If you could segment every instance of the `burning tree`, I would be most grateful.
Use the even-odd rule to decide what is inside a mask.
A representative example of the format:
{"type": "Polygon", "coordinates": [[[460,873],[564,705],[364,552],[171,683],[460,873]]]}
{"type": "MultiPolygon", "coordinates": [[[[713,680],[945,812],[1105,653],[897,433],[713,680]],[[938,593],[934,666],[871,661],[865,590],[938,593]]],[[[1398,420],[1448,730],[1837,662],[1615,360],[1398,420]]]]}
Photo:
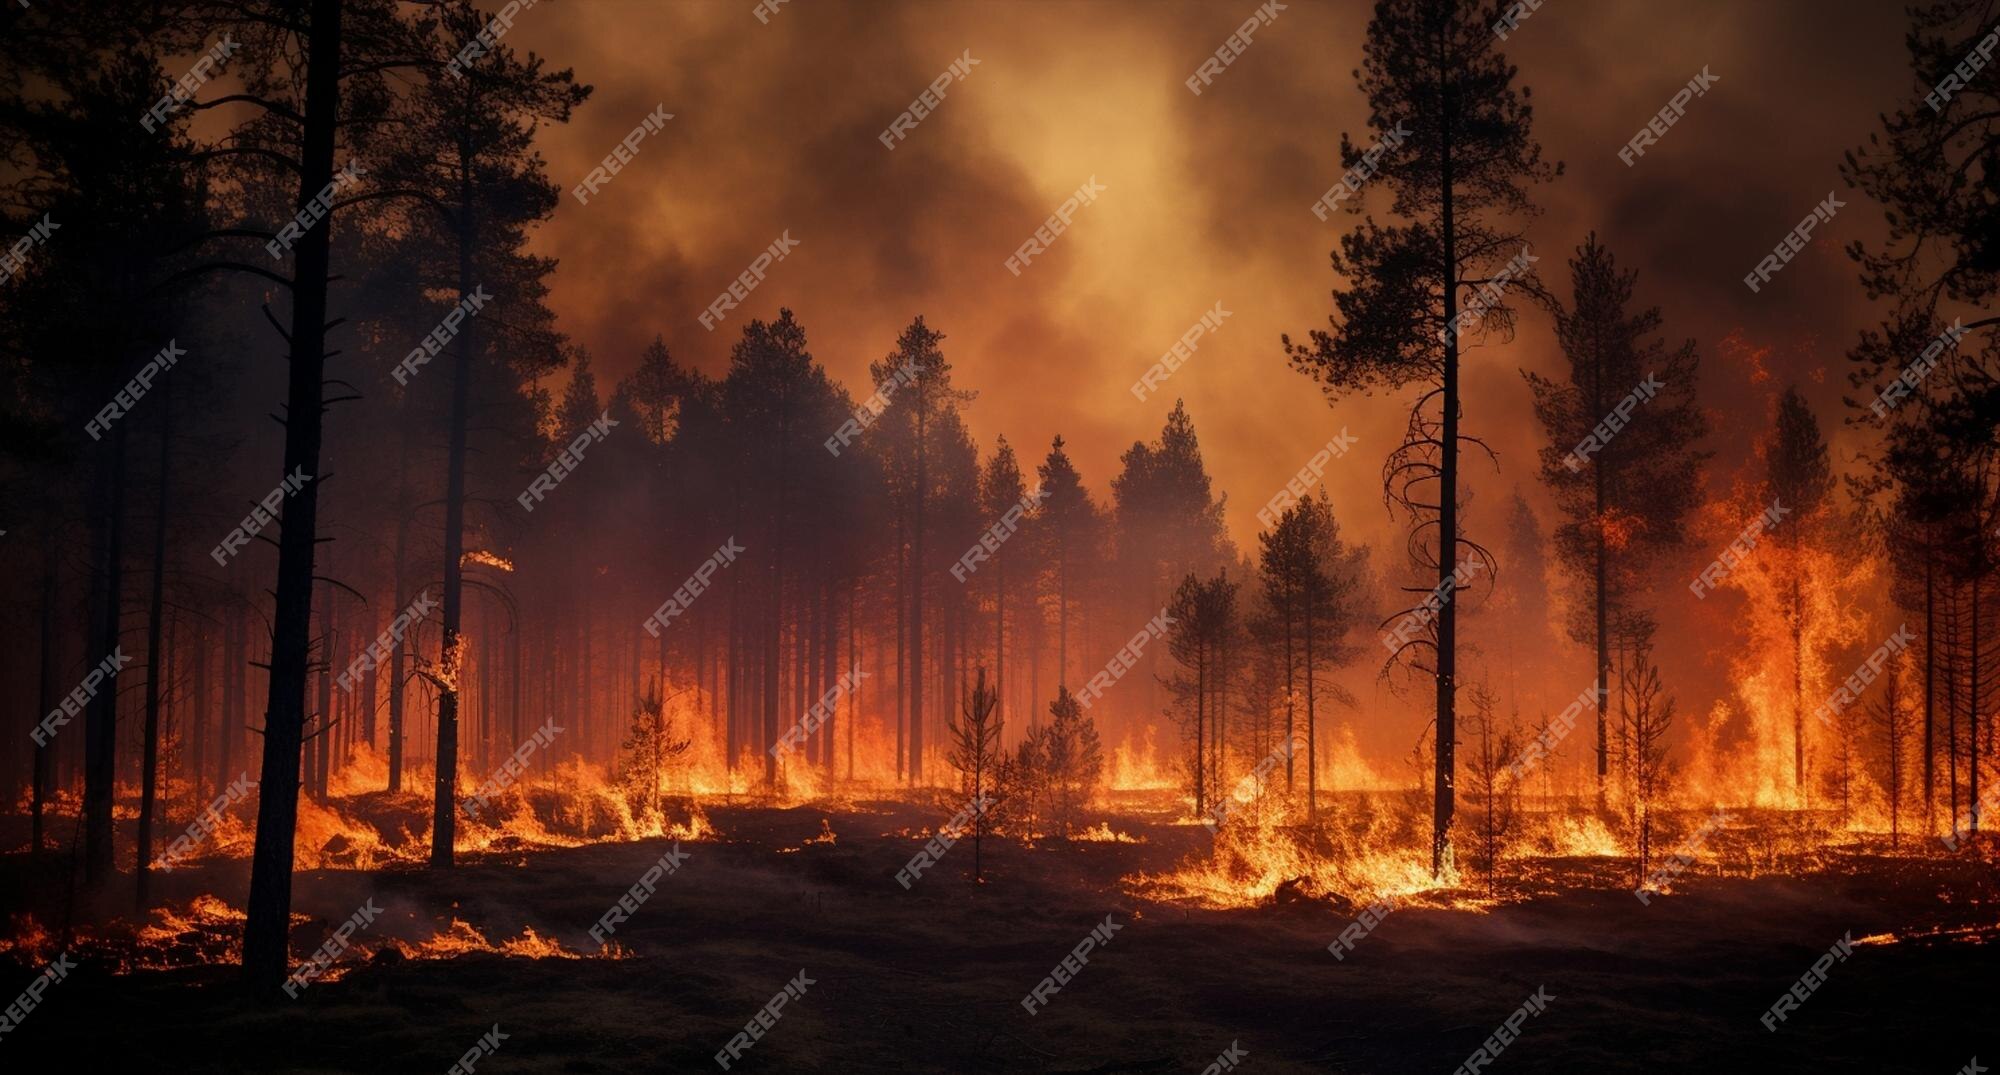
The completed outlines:
{"type": "Polygon", "coordinates": [[[1788,388],[1777,404],[1776,427],[1769,446],[1765,498],[1790,510],[1789,526],[1778,528],[1773,548],[1780,613],[1791,644],[1791,718],[1794,752],[1794,786],[1802,793],[1806,783],[1805,686],[1807,660],[1807,635],[1815,611],[1807,597],[1813,566],[1809,559],[1814,538],[1818,538],[1830,507],[1833,480],[1827,448],[1811,410],[1795,388],[1788,388]]]}
{"type": "Polygon", "coordinates": [[[1028,835],[1034,832],[1042,821],[1067,840],[1102,782],[1104,759],[1098,730],[1071,692],[1059,685],[1057,698],[1049,705],[1050,722],[1033,729],[1017,750],[1006,780],[1002,781],[1003,793],[1028,824],[1028,835]]]}
{"type": "Polygon", "coordinates": [[[1489,895],[1496,891],[1498,869],[1516,830],[1519,784],[1509,765],[1520,754],[1521,735],[1514,723],[1499,727],[1496,715],[1497,700],[1485,682],[1478,682],[1471,690],[1473,749],[1467,772],[1469,797],[1475,811],[1471,865],[1486,878],[1489,895]]]}
{"type": "Polygon", "coordinates": [[[987,799],[991,792],[990,781],[999,765],[1002,754],[1000,743],[1002,722],[998,715],[998,690],[987,685],[985,667],[978,667],[976,682],[966,694],[960,716],[951,720],[947,729],[952,741],[947,760],[961,776],[961,790],[969,785],[973,811],[972,821],[974,849],[975,882],[981,882],[981,841],[987,826],[987,799]]]}
{"type": "MultiPolygon", "coordinates": [[[[1936,744],[1943,738],[1954,771],[1960,754],[1949,706],[1943,736],[1936,727],[1935,696],[1941,679],[1948,699],[1956,693],[1956,681],[1944,670],[1956,662],[1952,653],[1938,654],[1941,603],[1955,608],[1962,583],[1971,582],[1975,610],[1982,580],[1995,564],[1991,541],[1997,484],[1995,415],[2000,412],[2000,350],[1992,345],[2000,319],[1990,311],[2000,283],[2000,259],[1996,259],[1993,148],[2000,135],[2000,100],[1989,68],[1948,91],[1937,80],[1987,44],[1992,28],[1992,7],[1977,0],[1937,0],[1908,7],[1910,26],[1906,35],[1914,92],[1881,116],[1883,129],[1847,155],[1841,171],[1852,185],[1882,205],[1888,227],[1881,242],[1849,244],[1868,298],[1890,302],[1878,329],[1864,331],[1850,352],[1853,422],[1888,429],[1888,473],[1899,488],[1892,511],[1900,533],[1920,536],[1925,642],[1923,753],[1923,796],[1927,824],[1932,824],[1936,744]]],[[[1971,696],[1978,697],[1983,671],[1976,627],[1965,663],[1971,696]]],[[[1954,828],[1958,816],[1955,772],[1947,788],[1954,828]]],[[[1979,801],[1977,764],[1971,767],[1973,802],[1979,801]]],[[[1981,704],[1974,702],[1967,714],[1976,731],[1981,704]]]]}
{"type": "Polygon", "coordinates": [[[1901,811],[1907,792],[1907,762],[1913,719],[1906,698],[1905,682],[1910,659],[1906,650],[1889,661],[1880,698],[1868,705],[1873,724],[1881,733],[1880,774],[1890,813],[1892,847],[1899,847],[1901,811]]]}
{"type": "MultiPolygon", "coordinates": [[[[1285,741],[1293,741],[1296,701],[1302,692],[1304,700],[1308,824],[1317,822],[1317,705],[1322,667],[1335,667],[1353,658],[1357,649],[1343,641],[1358,614],[1357,600],[1365,550],[1345,546],[1328,502],[1308,496],[1284,512],[1273,529],[1262,535],[1259,561],[1266,599],[1278,614],[1285,667],[1286,716],[1285,741]]],[[[1326,685],[1341,701],[1351,701],[1333,684],[1326,685]]],[[[1287,760],[1288,788],[1292,761],[1287,760]]]]}
{"type": "Polygon", "coordinates": [[[1067,687],[1069,627],[1073,597],[1083,578],[1096,566],[1094,560],[1101,538],[1103,519],[1067,452],[1061,435],[1052,438],[1050,449],[1036,471],[1044,497],[1035,514],[1037,542],[1047,573],[1044,583],[1047,597],[1054,602],[1057,631],[1057,681],[1060,687],[1067,687]]]}
{"type": "Polygon", "coordinates": [[[1638,852],[1637,878],[1643,883],[1648,871],[1654,815],[1670,790],[1672,770],[1667,758],[1668,746],[1666,738],[1676,716],[1676,701],[1665,692],[1657,665],[1651,660],[1652,642],[1649,633],[1637,641],[1622,678],[1628,701],[1626,714],[1630,755],[1628,759],[1630,781],[1627,807],[1632,837],[1638,852]]]}
{"type": "MultiPolygon", "coordinates": [[[[1352,176],[1379,175],[1403,224],[1366,223],[1342,238],[1331,264],[1347,290],[1335,291],[1331,331],[1315,330],[1306,342],[1283,341],[1293,367],[1311,375],[1329,396],[1419,386],[1404,439],[1384,465],[1385,496],[1412,519],[1410,551],[1417,568],[1433,573],[1438,589],[1450,586],[1462,555],[1492,563],[1486,551],[1463,537],[1460,527],[1459,448],[1462,441],[1480,442],[1461,433],[1460,362],[1464,332],[1494,329],[1510,337],[1515,319],[1497,294],[1509,286],[1536,288],[1522,234],[1501,221],[1534,213],[1528,188],[1561,174],[1561,165],[1545,163],[1531,133],[1531,109],[1492,33],[1491,5],[1480,0],[1380,0],[1369,25],[1359,80],[1379,143],[1365,150],[1343,134],[1340,157],[1352,176]]],[[[1396,658],[1429,650],[1435,695],[1432,870],[1441,875],[1449,844],[1455,785],[1456,602],[1445,602],[1423,637],[1398,648],[1396,658]]]]}
{"type": "MultiPolygon", "coordinates": [[[[1685,540],[1684,522],[1700,496],[1699,471],[1708,455],[1693,448],[1709,428],[1695,401],[1698,361],[1692,340],[1670,350],[1655,335],[1662,321],[1658,306],[1629,311],[1637,272],[1621,272],[1610,252],[1592,234],[1570,261],[1574,299],[1568,308],[1552,301],[1558,339],[1570,367],[1562,381],[1522,371],[1534,394],[1536,414],[1550,438],[1541,451],[1541,475],[1566,518],[1554,534],[1558,558],[1576,588],[1578,614],[1569,623],[1573,640],[1596,643],[1596,687],[1608,698],[1612,675],[1612,620],[1627,607],[1633,593],[1645,591],[1644,572],[1654,555],[1685,540]]],[[[1605,708],[1597,712],[1597,782],[1602,798],[1610,751],[1605,708]]]]}
{"type": "Polygon", "coordinates": [[[1221,773],[1211,761],[1211,746],[1222,715],[1229,669],[1225,658],[1232,636],[1239,631],[1236,609],[1237,585],[1220,574],[1209,580],[1198,579],[1191,571],[1177,588],[1167,608],[1176,628],[1168,637],[1168,651],[1180,667],[1163,680],[1173,698],[1177,718],[1192,746],[1187,766],[1196,816],[1205,815],[1212,795],[1220,795],[1221,773]]]}
{"type": "MultiPolygon", "coordinates": [[[[690,750],[692,739],[679,737],[673,722],[666,712],[667,699],[662,698],[659,680],[649,680],[645,691],[636,704],[633,720],[619,749],[616,777],[629,805],[643,818],[663,821],[660,789],[670,764],[690,750]]],[[[687,692],[676,692],[675,699],[687,692]]]]}

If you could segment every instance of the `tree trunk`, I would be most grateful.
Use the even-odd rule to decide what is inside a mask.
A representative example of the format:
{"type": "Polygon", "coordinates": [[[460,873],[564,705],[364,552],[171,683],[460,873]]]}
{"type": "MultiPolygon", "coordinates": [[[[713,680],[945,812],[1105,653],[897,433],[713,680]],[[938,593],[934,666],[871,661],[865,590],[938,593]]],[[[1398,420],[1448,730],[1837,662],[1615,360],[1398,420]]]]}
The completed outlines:
{"type": "MultiPolygon", "coordinates": [[[[429,862],[433,869],[450,869],[454,864],[454,853],[459,706],[467,656],[462,638],[465,469],[469,397],[475,328],[470,317],[462,325],[456,341],[450,419],[444,541],[444,591],[441,603],[443,616],[436,735],[432,842],[429,862]]],[[[473,292],[472,249],[475,238],[470,217],[473,210],[467,151],[460,146],[457,293],[462,305],[473,292]]]]}
{"type": "Polygon", "coordinates": [[[1970,681],[1968,692],[1968,777],[1969,833],[1976,837],[1979,831],[1982,802],[1980,795],[1980,754],[1979,721],[1983,700],[1981,694],[1981,671],[1980,622],[1982,578],[1976,571],[1972,579],[1969,666],[1970,681]]]}
{"type": "MultiPolygon", "coordinates": [[[[40,632],[37,706],[30,718],[38,720],[57,708],[56,684],[59,660],[56,638],[58,582],[57,568],[58,560],[52,509],[44,513],[43,563],[40,584],[40,632]]],[[[50,789],[54,756],[51,746],[54,740],[45,736],[36,742],[33,754],[31,785],[32,848],[38,860],[45,851],[44,811],[50,789]]]]}
{"type": "MultiPolygon", "coordinates": [[[[84,777],[85,888],[99,890],[114,872],[114,805],[116,770],[117,686],[115,679],[101,686],[87,708],[84,777]]],[[[118,424],[112,436],[108,498],[105,508],[106,532],[99,575],[103,601],[97,636],[89,651],[97,661],[112,655],[120,644],[124,498],[124,423],[118,424]]]]}
{"type": "Polygon", "coordinates": [[[1924,812],[1927,831],[1935,834],[1934,799],[1934,709],[1936,652],[1935,647],[1935,581],[1933,575],[1934,557],[1927,549],[1925,560],[1925,628],[1923,758],[1923,794],[1924,812]]]}
{"type": "Polygon", "coordinates": [[[164,681],[163,666],[164,648],[163,629],[165,557],[170,476],[170,441],[172,430],[172,378],[162,386],[162,411],[156,489],[155,522],[147,628],[147,679],[145,700],[141,798],[135,858],[135,909],[143,912],[148,902],[159,765],[160,711],[164,681]]]}
{"type": "MultiPolygon", "coordinates": [[[[1455,799],[1455,659],[1456,593],[1440,609],[1437,634],[1435,716],[1435,772],[1432,863],[1434,878],[1443,876],[1455,799]]],[[[1439,508],[1438,586],[1443,589],[1454,574],[1458,533],[1456,496],[1459,387],[1459,351],[1456,331],[1445,333],[1442,396],[1442,423],[1439,508]]],[[[1452,152],[1453,98],[1455,85],[1444,89],[1440,182],[1445,326],[1453,326],[1457,313],[1457,273],[1454,168],[1452,152]]],[[[1308,669],[1308,691],[1312,691],[1312,675],[1308,669]]],[[[1312,644],[1309,618],[1307,645],[1312,644]]]]}
{"type": "MultiPolygon", "coordinates": [[[[390,664],[388,736],[388,792],[401,792],[406,743],[405,716],[405,671],[410,642],[408,634],[392,641],[390,664]]],[[[395,603],[390,616],[400,615],[412,600],[406,589],[406,561],[410,526],[408,501],[406,496],[399,498],[392,568],[395,603]]],[[[407,494],[406,480],[399,477],[399,488],[407,494]]],[[[400,465],[406,472],[408,455],[407,450],[400,465]]]]}
{"type": "Polygon", "coordinates": [[[925,515],[927,492],[926,414],[928,401],[920,395],[918,401],[915,444],[916,457],[911,567],[912,573],[910,639],[911,656],[910,779],[913,784],[921,783],[923,776],[924,744],[923,706],[924,696],[924,605],[926,572],[925,551],[925,515]]]}
{"type": "MultiPolygon", "coordinates": [[[[306,231],[295,248],[291,346],[282,477],[295,472],[315,476],[286,501],[282,514],[273,639],[259,793],[257,837],[253,857],[243,956],[245,977],[255,989],[275,991],[287,975],[295,827],[309,647],[322,419],[329,250],[334,221],[328,218],[306,231]]],[[[306,208],[331,184],[339,87],[341,0],[311,0],[305,104],[297,207],[306,208]]]]}

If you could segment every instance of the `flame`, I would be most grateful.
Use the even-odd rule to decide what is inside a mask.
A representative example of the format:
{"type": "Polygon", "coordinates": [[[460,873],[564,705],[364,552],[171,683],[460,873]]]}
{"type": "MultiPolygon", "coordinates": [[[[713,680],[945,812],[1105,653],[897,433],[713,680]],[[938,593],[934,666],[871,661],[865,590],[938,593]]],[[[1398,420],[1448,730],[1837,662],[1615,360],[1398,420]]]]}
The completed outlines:
{"type": "Polygon", "coordinates": [[[511,572],[515,569],[512,561],[487,550],[468,550],[461,556],[461,565],[482,565],[506,572],[511,572]]]}
{"type": "Polygon", "coordinates": [[[1171,765],[1162,765],[1156,743],[1156,726],[1150,724],[1145,727],[1142,738],[1136,744],[1130,735],[1112,751],[1107,772],[1107,786],[1114,791],[1144,791],[1178,789],[1182,782],[1171,765]]]}
{"type": "MultiPolygon", "coordinates": [[[[521,936],[494,945],[479,928],[454,916],[447,928],[422,941],[410,942],[390,937],[383,947],[392,947],[409,959],[448,959],[472,953],[489,953],[508,957],[534,959],[582,959],[583,955],[539,934],[530,926],[524,926],[521,936]]],[[[613,956],[608,949],[604,958],[622,958],[623,950],[613,956]]]]}
{"type": "Polygon", "coordinates": [[[1112,830],[1109,821],[1101,821],[1095,825],[1073,834],[1071,838],[1076,841],[1138,844],[1146,842],[1144,837],[1135,837],[1125,832],[1112,830]]]}
{"type": "MultiPolygon", "coordinates": [[[[1858,556],[1809,542],[1789,541],[1770,533],[1721,584],[1743,595],[1742,611],[1732,622],[1743,642],[1730,659],[1733,699],[1716,703],[1704,724],[1696,727],[1681,796],[1685,804],[1730,804],[1797,810],[1828,806],[1823,780],[1837,760],[1841,728],[1815,719],[1814,713],[1846,676],[1849,669],[1836,669],[1835,658],[1874,638],[1860,598],[1873,584],[1880,566],[1877,556],[1858,556]],[[1795,620],[1790,611],[1795,592],[1801,611],[1795,620]],[[1802,750],[1803,779],[1796,765],[1802,750]]],[[[1710,506],[1703,512],[1710,531],[1733,533],[1764,508],[1746,494],[1710,506]]],[[[1843,719],[1864,721],[1862,704],[1849,705],[1843,719]]],[[[1803,526],[1808,520],[1788,519],[1782,525],[1803,526]]]]}

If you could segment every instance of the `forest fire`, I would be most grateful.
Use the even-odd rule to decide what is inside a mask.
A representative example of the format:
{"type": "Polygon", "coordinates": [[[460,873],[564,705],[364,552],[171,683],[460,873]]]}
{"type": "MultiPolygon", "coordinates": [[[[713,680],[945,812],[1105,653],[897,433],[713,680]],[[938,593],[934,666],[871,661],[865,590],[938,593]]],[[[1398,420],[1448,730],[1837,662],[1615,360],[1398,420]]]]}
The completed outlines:
{"type": "Polygon", "coordinates": [[[901,0],[593,5],[377,0],[0,3],[0,610],[0,918],[0,1042],[86,1070],[1026,1071],[1951,1070],[1992,1045],[1988,959],[2000,930],[1994,623],[2000,622],[2000,260],[1993,256],[2000,90],[1991,0],[1836,6],[1781,0],[1666,21],[1632,3],[1356,0],[1245,11],[1115,0],[936,5],[901,0]]]}

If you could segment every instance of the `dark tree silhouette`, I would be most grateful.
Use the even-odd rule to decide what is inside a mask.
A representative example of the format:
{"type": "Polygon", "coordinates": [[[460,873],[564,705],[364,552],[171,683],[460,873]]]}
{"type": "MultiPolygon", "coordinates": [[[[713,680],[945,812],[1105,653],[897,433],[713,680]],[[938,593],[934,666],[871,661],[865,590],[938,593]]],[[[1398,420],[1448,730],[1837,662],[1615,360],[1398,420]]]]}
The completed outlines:
{"type": "MultiPolygon", "coordinates": [[[[1330,396],[1420,385],[1405,437],[1384,466],[1385,493],[1412,518],[1412,559],[1444,588],[1451,580],[1462,550],[1491,562],[1485,551],[1460,532],[1459,448],[1478,441],[1461,433],[1460,348],[1472,310],[1479,311],[1477,331],[1511,335],[1514,317],[1504,301],[1485,299],[1506,284],[1531,291],[1536,286],[1521,235],[1502,221],[1533,213],[1529,187],[1560,174],[1561,166],[1545,163],[1532,136],[1528,91],[1514,87],[1515,70],[1497,50],[1490,5],[1478,0],[1379,0],[1369,25],[1359,82],[1370,108],[1369,127],[1383,135],[1405,124],[1413,134],[1407,143],[1377,160],[1400,224],[1367,223],[1342,238],[1331,268],[1350,284],[1335,294],[1331,331],[1315,330],[1305,342],[1283,341],[1292,366],[1312,376],[1330,396]]],[[[1454,804],[1455,775],[1456,601],[1445,602],[1425,637],[1400,647],[1397,654],[1428,648],[1435,682],[1435,762],[1432,853],[1433,873],[1443,873],[1454,804]]],[[[1365,148],[1343,134],[1342,164],[1351,169],[1361,165],[1365,148]]]]}
{"type": "MultiPolygon", "coordinates": [[[[1536,413],[1550,439],[1541,450],[1541,475],[1566,518],[1555,533],[1559,561],[1576,585],[1580,607],[1590,614],[1571,619],[1571,637],[1595,644],[1597,697],[1608,698],[1612,687],[1610,621],[1629,607],[1649,559],[1686,541],[1685,522],[1701,495],[1700,469],[1708,456],[1695,448],[1709,426],[1695,402],[1698,362],[1692,340],[1670,350],[1654,336],[1662,320],[1657,306],[1629,312],[1637,272],[1620,272],[1611,253],[1591,235],[1570,261],[1574,298],[1569,306],[1553,303],[1557,337],[1570,367],[1562,381],[1522,371],[1534,393],[1536,413]]],[[[1601,797],[1609,760],[1606,706],[1597,707],[1597,782],[1601,797]]]]}

